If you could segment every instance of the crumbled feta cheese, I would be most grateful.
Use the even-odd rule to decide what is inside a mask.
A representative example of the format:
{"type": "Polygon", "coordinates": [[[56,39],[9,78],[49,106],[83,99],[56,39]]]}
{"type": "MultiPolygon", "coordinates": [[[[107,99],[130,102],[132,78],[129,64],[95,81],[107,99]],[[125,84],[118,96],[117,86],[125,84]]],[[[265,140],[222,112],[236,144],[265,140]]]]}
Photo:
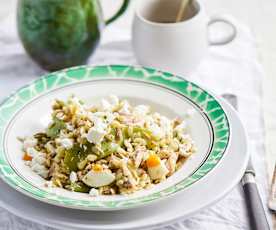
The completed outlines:
{"type": "Polygon", "coordinates": [[[107,125],[103,120],[99,119],[97,120],[96,120],[93,127],[98,130],[105,130],[107,127],[107,125]]]}
{"type": "Polygon", "coordinates": [[[105,118],[106,116],[106,120],[108,124],[111,124],[115,118],[115,115],[112,113],[106,113],[105,118]]]}
{"type": "Polygon", "coordinates": [[[91,127],[86,136],[87,139],[90,143],[99,144],[101,143],[104,137],[107,133],[104,129],[97,127],[91,127]]]}
{"type": "Polygon", "coordinates": [[[88,112],[87,115],[88,119],[94,123],[95,123],[95,121],[99,119],[99,118],[98,114],[103,112],[95,112],[97,113],[88,112]]]}
{"type": "Polygon", "coordinates": [[[63,139],[58,138],[57,137],[56,142],[66,149],[69,149],[73,147],[73,140],[68,138],[61,138],[63,139]]]}
{"type": "Polygon", "coordinates": [[[75,96],[73,96],[69,99],[69,103],[71,102],[73,104],[77,107],[76,114],[81,115],[82,115],[86,116],[88,107],[83,103],[82,102],[80,99],[75,96]]]}
{"type": "Polygon", "coordinates": [[[106,99],[102,99],[98,108],[100,112],[101,111],[110,111],[116,106],[119,104],[119,100],[117,96],[113,95],[111,95],[106,99]]]}
{"type": "Polygon", "coordinates": [[[36,146],[37,142],[37,139],[32,137],[29,137],[25,139],[23,143],[23,148],[25,151],[29,148],[36,146]]]}
{"type": "Polygon", "coordinates": [[[41,154],[37,154],[39,155],[35,155],[32,159],[32,163],[37,163],[41,165],[45,163],[46,161],[45,155],[41,154]]]}
{"type": "Polygon", "coordinates": [[[37,174],[44,178],[47,178],[48,177],[49,169],[48,171],[44,165],[37,164],[39,163],[35,163],[31,165],[32,172],[33,171],[37,173],[37,174]]]}
{"type": "Polygon", "coordinates": [[[89,195],[95,197],[95,196],[99,196],[99,191],[97,189],[93,188],[89,191],[89,195]]]}
{"type": "Polygon", "coordinates": [[[78,179],[76,172],[72,171],[70,174],[69,178],[71,183],[75,183],[78,179]]]}
{"type": "Polygon", "coordinates": [[[133,111],[134,113],[135,114],[139,116],[144,116],[149,113],[150,109],[149,106],[143,105],[139,105],[135,107],[133,111]]]}
{"type": "Polygon", "coordinates": [[[112,113],[101,112],[97,112],[95,113],[90,113],[88,114],[88,118],[94,123],[94,127],[96,127],[100,129],[106,129],[108,124],[107,123],[105,120],[105,116],[107,120],[108,118],[110,122],[114,121],[111,119],[113,119],[112,115],[109,115],[112,113]]]}
{"type": "Polygon", "coordinates": [[[172,125],[171,121],[167,118],[163,116],[161,116],[160,119],[160,126],[164,133],[167,134],[171,133],[172,131],[172,125]]]}
{"type": "Polygon", "coordinates": [[[130,106],[128,102],[126,101],[125,100],[122,107],[118,112],[124,115],[126,115],[130,114],[130,106]]]}
{"type": "Polygon", "coordinates": [[[34,172],[35,172],[44,178],[46,178],[48,175],[49,171],[44,165],[46,161],[46,154],[42,152],[37,151],[35,148],[31,147],[32,148],[27,148],[26,153],[32,157],[32,161],[30,161],[29,165],[34,172]]]}
{"type": "Polygon", "coordinates": [[[32,157],[33,157],[39,154],[39,153],[35,148],[31,147],[30,147],[26,149],[27,154],[32,157]]]}
{"type": "Polygon", "coordinates": [[[89,112],[88,114],[88,118],[92,121],[93,121],[93,122],[97,127],[97,123],[104,123],[108,124],[112,123],[116,116],[111,112],[97,112],[93,113],[89,112]]]}
{"type": "Polygon", "coordinates": [[[149,130],[153,133],[151,134],[157,138],[162,138],[164,136],[164,132],[163,131],[156,123],[152,123],[151,125],[150,123],[149,130]]]}
{"type": "Polygon", "coordinates": [[[153,117],[149,116],[147,116],[145,117],[146,125],[148,128],[156,138],[163,138],[166,134],[166,133],[170,127],[170,124],[167,120],[166,121],[164,116],[163,121],[161,116],[157,119],[160,119],[160,126],[157,124],[153,117]]]}

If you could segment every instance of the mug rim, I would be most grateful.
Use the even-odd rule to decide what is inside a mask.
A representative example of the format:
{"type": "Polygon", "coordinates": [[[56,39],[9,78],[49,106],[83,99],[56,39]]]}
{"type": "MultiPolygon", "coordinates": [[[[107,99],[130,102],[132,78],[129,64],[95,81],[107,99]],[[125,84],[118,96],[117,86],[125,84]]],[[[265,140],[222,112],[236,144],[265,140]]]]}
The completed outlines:
{"type": "Polygon", "coordinates": [[[182,21],[171,23],[158,22],[152,21],[143,16],[142,15],[140,11],[141,6],[143,3],[149,1],[147,0],[140,0],[138,5],[135,10],[135,15],[143,22],[153,26],[168,27],[174,27],[179,26],[190,23],[193,21],[195,21],[202,13],[204,9],[203,4],[198,1],[200,0],[193,0],[196,5],[198,6],[197,11],[195,15],[183,21],[182,21]]]}

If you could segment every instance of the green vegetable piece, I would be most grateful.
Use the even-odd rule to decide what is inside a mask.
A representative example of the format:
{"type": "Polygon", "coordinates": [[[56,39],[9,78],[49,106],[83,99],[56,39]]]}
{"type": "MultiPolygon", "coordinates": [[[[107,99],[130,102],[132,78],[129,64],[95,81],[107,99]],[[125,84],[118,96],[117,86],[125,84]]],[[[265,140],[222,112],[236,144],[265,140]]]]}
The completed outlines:
{"type": "Polygon", "coordinates": [[[152,148],[156,147],[156,142],[154,141],[157,141],[157,138],[153,136],[151,131],[145,128],[137,126],[136,125],[133,129],[133,133],[138,133],[142,136],[141,137],[145,139],[147,143],[147,147],[150,149],[154,149],[152,148]]]}
{"type": "Polygon", "coordinates": [[[102,152],[99,156],[99,160],[100,159],[110,156],[112,153],[116,152],[117,148],[118,147],[113,147],[111,143],[109,142],[102,142],[101,144],[101,148],[102,152]]]}
{"type": "Polygon", "coordinates": [[[60,120],[55,117],[53,119],[53,123],[46,131],[47,136],[52,138],[56,138],[62,129],[66,128],[66,123],[61,120],[60,120]]]}
{"type": "Polygon", "coordinates": [[[70,149],[65,151],[64,163],[68,168],[71,171],[78,171],[78,163],[85,159],[88,154],[89,154],[89,150],[88,149],[84,150],[84,148],[82,148],[78,145],[74,145],[73,148],[70,149]]]}
{"type": "Polygon", "coordinates": [[[124,127],[122,131],[123,137],[124,139],[128,139],[129,138],[128,129],[127,127],[124,127]]]}
{"type": "Polygon", "coordinates": [[[151,131],[145,128],[137,126],[136,125],[133,129],[133,133],[140,133],[141,135],[141,137],[148,139],[155,139],[153,136],[151,131]]]}
{"type": "Polygon", "coordinates": [[[147,148],[149,149],[153,149],[157,146],[156,142],[149,140],[147,142],[147,148]]]}
{"type": "Polygon", "coordinates": [[[76,192],[85,193],[89,193],[90,189],[90,187],[81,182],[77,182],[75,183],[71,183],[70,188],[72,191],[76,192]]]}
{"type": "Polygon", "coordinates": [[[119,139],[117,143],[122,147],[124,144],[124,140],[128,139],[129,138],[128,129],[127,127],[123,127],[121,132],[121,136],[120,134],[119,139]]]}

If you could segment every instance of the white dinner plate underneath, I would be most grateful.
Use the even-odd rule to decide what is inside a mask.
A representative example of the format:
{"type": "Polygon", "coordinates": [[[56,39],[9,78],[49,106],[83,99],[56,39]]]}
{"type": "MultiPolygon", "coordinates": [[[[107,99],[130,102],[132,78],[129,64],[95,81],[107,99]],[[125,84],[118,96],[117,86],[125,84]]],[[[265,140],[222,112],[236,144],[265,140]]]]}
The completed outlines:
{"type": "Polygon", "coordinates": [[[0,181],[1,188],[0,192],[1,206],[18,216],[38,223],[61,229],[79,229],[116,230],[143,228],[142,229],[155,227],[168,224],[177,220],[189,217],[196,212],[212,204],[220,199],[228,193],[240,180],[246,167],[247,162],[249,155],[247,151],[245,131],[238,117],[231,107],[224,102],[222,102],[229,116],[232,125],[233,137],[230,148],[220,164],[210,173],[210,176],[203,178],[192,186],[181,193],[167,200],[161,201],[150,206],[138,208],[130,210],[113,211],[104,213],[92,211],[88,211],[70,210],[43,203],[30,198],[16,191],[0,181]],[[204,196],[201,195],[204,190],[204,196]]]}

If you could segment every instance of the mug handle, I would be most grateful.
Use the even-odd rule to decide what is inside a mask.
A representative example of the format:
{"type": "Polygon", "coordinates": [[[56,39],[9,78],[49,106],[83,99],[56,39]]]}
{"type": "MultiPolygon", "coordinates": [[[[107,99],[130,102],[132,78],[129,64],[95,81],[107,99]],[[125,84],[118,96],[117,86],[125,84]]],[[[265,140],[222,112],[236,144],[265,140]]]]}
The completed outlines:
{"type": "Polygon", "coordinates": [[[119,9],[112,17],[105,21],[106,26],[107,25],[113,22],[121,16],[126,10],[130,2],[130,0],[124,0],[120,8],[119,9]]]}
{"type": "Polygon", "coordinates": [[[218,39],[211,41],[210,37],[209,40],[209,44],[210,46],[214,46],[225,45],[231,42],[236,38],[237,34],[237,28],[226,16],[218,15],[211,17],[211,18],[208,24],[208,28],[215,24],[216,23],[220,22],[230,26],[232,28],[232,32],[220,39],[218,39]]]}

